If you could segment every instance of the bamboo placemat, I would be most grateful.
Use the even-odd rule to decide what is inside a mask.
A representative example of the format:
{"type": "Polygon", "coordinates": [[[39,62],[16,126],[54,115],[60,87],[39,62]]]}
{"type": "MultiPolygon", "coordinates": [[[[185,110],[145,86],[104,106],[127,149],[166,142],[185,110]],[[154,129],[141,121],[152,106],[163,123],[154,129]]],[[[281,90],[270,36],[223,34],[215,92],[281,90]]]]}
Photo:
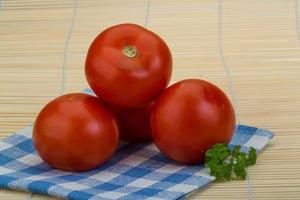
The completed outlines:
{"type": "MultiPolygon", "coordinates": [[[[166,1],[152,0],[132,0],[128,1],[106,0],[73,0],[0,0],[0,137],[4,138],[13,132],[33,122],[37,113],[46,102],[64,92],[77,92],[87,86],[83,71],[85,56],[89,44],[100,31],[111,25],[126,22],[138,23],[146,26],[159,34],[166,40],[173,52],[174,63],[173,82],[189,77],[206,79],[220,86],[231,98],[234,103],[241,123],[269,129],[275,132],[276,136],[259,157],[257,164],[250,169],[250,180],[211,184],[208,188],[192,195],[189,199],[249,199],[300,199],[300,193],[300,63],[300,3],[296,0],[267,0],[235,1],[207,0],[203,1],[191,0],[186,1],[178,0],[166,1]]],[[[0,199],[51,199],[49,197],[21,192],[0,190],[0,199]]]]}

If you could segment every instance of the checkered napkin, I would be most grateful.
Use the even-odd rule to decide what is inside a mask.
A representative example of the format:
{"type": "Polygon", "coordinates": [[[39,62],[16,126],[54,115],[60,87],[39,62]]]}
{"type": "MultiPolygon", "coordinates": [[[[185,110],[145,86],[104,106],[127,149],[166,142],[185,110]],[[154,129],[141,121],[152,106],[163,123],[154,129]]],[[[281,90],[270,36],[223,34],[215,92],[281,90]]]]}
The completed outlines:
{"type": "MultiPolygon", "coordinates": [[[[214,180],[201,165],[187,166],[170,160],[160,153],[153,143],[141,144],[121,144],[111,159],[96,169],[87,172],[79,173],[72,173],[53,169],[43,162],[36,153],[31,139],[32,133],[32,126],[28,126],[22,130],[12,135],[0,142],[0,187],[18,190],[22,190],[45,194],[70,199],[83,200],[87,199],[91,200],[126,199],[147,199],[151,200],[170,199],[180,199],[194,191],[203,187],[214,180]]],[[[251,145],[259,152],[268,142],[273,137],[273,133],[267,130],[257,128],[243,125],[238,125],[236,131],[230,145],[238,144],[242,146],[242,150],[247,151],[251,145]]]]}

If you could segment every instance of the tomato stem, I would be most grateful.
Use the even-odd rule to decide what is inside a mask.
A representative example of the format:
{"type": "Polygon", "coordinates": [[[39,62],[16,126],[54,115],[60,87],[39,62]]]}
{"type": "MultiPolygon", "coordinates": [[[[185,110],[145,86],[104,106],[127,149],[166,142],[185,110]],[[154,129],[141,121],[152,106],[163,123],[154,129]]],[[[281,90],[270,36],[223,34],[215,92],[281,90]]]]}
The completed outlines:
{"type": "Polygon", "coordinates": [[[127,46],[124,47],[122,53],[123,51],[123,54],[130,58],[132,58],[136,56],[137,54],[137,49],[133,46],[129,46],[131,45],[127,46]]]}

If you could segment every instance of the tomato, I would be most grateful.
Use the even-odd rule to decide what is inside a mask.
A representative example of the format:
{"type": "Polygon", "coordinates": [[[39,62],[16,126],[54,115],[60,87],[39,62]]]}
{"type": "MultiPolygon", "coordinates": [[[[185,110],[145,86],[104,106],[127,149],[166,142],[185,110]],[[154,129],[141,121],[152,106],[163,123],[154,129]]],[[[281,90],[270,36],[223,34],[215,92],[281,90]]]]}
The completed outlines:
{"type": "Polygon", "coordinates": [[[129,109],[122,109],[112,108],[112,109],[116,116],[118,120],[120,134],[120,138],[123,140],[131,142],[145,142],[151,140],[152,136],[151,137],[150,117],[152,109],[154,103],[150,103],[149,105],[141,108],[129,109]]]}
{"type": "Polygon", "coordinates": [[[44,161],[54,168],[70,171],[84,171],[92,169],[109,159],[116,149],[118,141],[118,130],[115,118],[111,112],[107,110],[97,98],[90,95],[79,93],[72,93],[57,98],[48,103],[40,112],[35,122],[33,132],[33,142],[37,152],[44,161]]]}
{"type": "Polygon", "coordinates": [[[202,80],[192,79],[188,79],[176,83],[168,88],[159,98],[154,106],[151,116],[152,137],[157,147],[167,156],[173,160],[188,164],[203,163],[206,150],[216,143],[229,143],[234,132],[235,126],[235,115],[234,110],[230,101],[220,89],[211,83],[202,80]]]}
{"type": "Polygon", "coordinates": [[[155,98],[159,96],[168,85],[172,71],[172,59],[170,50],[164,41],[156,34],[138,25],[132,24],[120,24],[111,27],[105,30],[98,35],[89,48],[86,59],[85,68],[85,72],[87,80],[90,86],[97,95],[107,103],[116,107],[126,109],[131,108],[144,107],[151,103],[155,98]]]}

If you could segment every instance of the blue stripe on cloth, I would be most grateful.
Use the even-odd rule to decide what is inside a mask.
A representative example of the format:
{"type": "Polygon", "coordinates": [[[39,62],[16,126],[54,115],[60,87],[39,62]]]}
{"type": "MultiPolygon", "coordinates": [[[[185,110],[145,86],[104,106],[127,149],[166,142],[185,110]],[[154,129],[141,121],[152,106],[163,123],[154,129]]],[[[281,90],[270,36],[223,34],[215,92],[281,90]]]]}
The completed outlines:
{"type": "Polygon", "coordinates": [[[9,137],[5,138],[2,142],[9,144],[16,145],[17,145],[22,142],[26,141],[29,139],[25,136],[23,136],[22,132],[18,134],[18,133],[13,134],[9,137]]]}
{"type": "Polygon", "coordinates": [[[7,156],[2,153],[0,153],[0,165],[4,165],[14,160],[14,159],[9,156],[7,156]]]}
{"type": "Polygon", "coordinates": [[[31,140],[26,140],[28,141],[24,141],[16,145],[18,148],[28,153],[33,153],[35,150],[33,144],[31,140]]]}
{"type": "Polygon", "coordinates": [[[66,197],[67,198],[76,200],[77,199],[88,199],[93,196],[92,194],[80,191],[73,191],[69,193],[66,197]]]}
{"type": "MultiPolygon", "coordinates": [[[[159,150],[152,143],[138,144],[122,144],[115,153],[111,159],[95,169],[88,172],[74,173],[66,172],[54,169],[50,167],[39,158],[34,149],[31,138],[32,126],[28,126],[0,142],[0,187],[28,191],[50,195],[58,197],[81,200],[132,199],[145,199],[149,198],[164,199],[180,199],[196,190],[204,187],[215,179],[209,175],[202,165],[197,165],[189,166],[174,162],[159,152],[159,150]]],[[[237,144],[241,145],[242,150],[247,151],[250,146],[254,146],[259,152],[265,147],[269,140],[273,137],[273,133],[267,130],[244,125],[237,125],[235,133],[230,145],[237,144]]],[[[90,94],[93,93],[89,88],[83,91],[90,94]]]]}
{"type": "Polygon", "coordinates": [[[161,181],[173,183],[180,183],[190,178],[191,177],[190,175],[186,175],[182,174],[174,173],[163,179],[161,181]]]}
{"type": "Polygon", "coordinates": [[[54,185],[56,184],[44,181],[35,181],[33,182],[32,183],[28,185],[28,189],[33,192],[35,192],[47,194],[49,188],[53,186],[54,185]]]}
{"type": "Polygon", "coordinates": [[[3,188],[10,188],[8,186],[10,182],[12,182],[16,180],[18,178],[10,177],[12,176],[1,175],[0,187],[3,188]]]}
{"type": "Polygon", "coordinates": [[[238,125],[236,128],[236,135],[235,133],[231,141],[232,144],[237,144],[242,145],[249,141],[250,139],[257,130],[258,129],[254,127],[250,127],[242,125],[238,125]],[[242,133],[242,138],[241,136],[242,133]]]}
{"type": "Polygon", "coordinates": [[[274,135],[271,131],[263,129],[257,129],[257,131],[253,134],[257,135],[267,137],[270,139],[272,139],[274,135]]]}

